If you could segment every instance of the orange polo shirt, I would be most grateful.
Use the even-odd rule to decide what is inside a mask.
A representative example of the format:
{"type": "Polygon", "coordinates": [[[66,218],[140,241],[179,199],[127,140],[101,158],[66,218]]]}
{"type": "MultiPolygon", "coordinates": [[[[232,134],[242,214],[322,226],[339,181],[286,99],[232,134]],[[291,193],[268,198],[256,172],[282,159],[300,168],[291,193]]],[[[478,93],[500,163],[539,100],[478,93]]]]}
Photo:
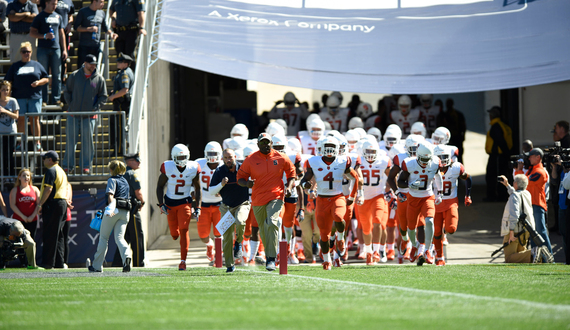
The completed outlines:
{"type": "MultiPolygon", "coordinates": [[[[532,199],[532,204],[537,205],[541,207],[545,210],[547,210],[547,205],[545,193],[545,186],[548,180],[548,176],[546,171],[543,166],[541,162],[536,165],[531,167],[529,171],[526,174],[529,180],[526,190],[530,192],[532,199]]],[[[515,175],[520,174],[525,174],[523,171],[516,170],[515,175]]]]}
{"type": "Polygon", "coordinates": [[[277,199],[284,200],[284,194],[283,173],[288,178],[295,178],[295,169],[288,156],[276,151],[272,149],[269,154],[266,155],[258,151],[248,156],[244,161],[238,171],[237,179],[243,179],[247,180],[250,178],[255,181],[252,191],[252,206],[261,206],[267,204],[269,201],[277,199]]]}

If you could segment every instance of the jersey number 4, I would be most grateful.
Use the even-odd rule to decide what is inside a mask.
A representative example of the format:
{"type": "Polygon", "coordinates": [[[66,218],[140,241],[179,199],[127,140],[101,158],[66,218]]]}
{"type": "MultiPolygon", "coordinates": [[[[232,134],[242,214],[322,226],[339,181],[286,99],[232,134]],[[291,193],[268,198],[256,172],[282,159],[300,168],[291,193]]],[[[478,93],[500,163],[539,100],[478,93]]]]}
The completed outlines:
{"type": "Polygon", "coordinates": [[[329,181],[329,190],[332,190],[333,188],[333,184],[334,180],[332,172],[330,172],[322,179],[325,181],[329,181]]]}

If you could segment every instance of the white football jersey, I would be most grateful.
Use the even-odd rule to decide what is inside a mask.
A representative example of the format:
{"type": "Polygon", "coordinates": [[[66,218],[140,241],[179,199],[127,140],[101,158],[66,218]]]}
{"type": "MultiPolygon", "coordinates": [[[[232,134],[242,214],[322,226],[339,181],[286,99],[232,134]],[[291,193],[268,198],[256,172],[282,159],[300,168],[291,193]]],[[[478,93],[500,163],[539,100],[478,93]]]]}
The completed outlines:
{"type": "Polygon", "coordinates": [[[311,136],[308,134],[300,134],[307,131],[300,131],[298,137],[302,146],[303,154],[316,155],[317,143],[317,141],[313,140],[311,136]]]}
{"type": "Polygon", "coordinates": [[[268,118],[273,119],[277,119],[282,118],[287,124],[287,130],[286,135],[292,136],[296,136],[300,129],[300,125],[301,121],[306,119],[309,113],[304,107],[295,107],[289,110],[287,107],[281,108],[274,107],[270,112],[268,118]]]}
{"type": "Polygon", "coordinates": [[[401,128],[402,132],[402,139],[405,139],[410,133],[412,124],[418,121],[420,121],[421,115],[420,111],[416,109],[411,109],[409,115],[405,116],[399,111],[392,111],[390,114],[390,118],[391,122],[397,125],[401,128]]]}
{"type": "MultiPolygon", "coordinates": [[[[209,190],[212,177],[216,169],[213,170],[209,167],[206,158],[200,158],[195,161],[199,164],[201,170],[200,175],[200,186],[202,190],[202,203],[218,203],[222,201],[222,197],[216,197],[215,195],[211,194],[209,190]]],[[[222,161],[218,162],[218,166],[223,165],[222,161]]]]}
{"type": "MultiPolygon", "coordinates": [[[[404,152],[397,155],[392,159],[393,163],[393,165],[396,165],[402,169],[403,164],[406,159],[408,157],[407,153],[404,152]]],[[[399,191],[403,193],[408,193],[409,189],[407,188],[398,188],[399,191]]],[[[396,177],[396,181],[397,183],[397,179],[396,177]]]]}
{"type": "Polygon", "coordinates": [[[363,181],[364,199],[368,200],[385,193],[387,177],[384,171],[391,166],[391,161],[387,155],[379,155],[373,163],[369,163],[368,161],[364,161],[360,168],[362,172],[363,177],[363,181]]]}
{"type": "Polygon", "coordinates": [[[379,115],[373,115],[366,118],[366,120],[364,122],[364,128],[367,132],[370,128],[374,127],[378,127],[376,125],[380,123],[382,119],[379,115]]]}
{"type": "Polygon", "coordinates": [[[428,109],[426,109],[422,106],[421,105],[416,108],[420,111],[422,117],[425,121],[426,128],[429,134],[433,133],[437,127],[437,125],[436,120],[438,115],[441,111],[439,107],[437,106],[433,106],[428,109]]]}
{"type": "Polygon", "coordinates": [[[307,161],[314,174],[317,184],[317,194],[320,196],[334,196],[342,193],[342,183],[345,170],[350,167],[350,158],[346,157],[336,157],[334,161],[329,165],[324,162],[321,156],[314,156],[307,161]]]}
{"type": "Polygon", "coordinates": [[[161,167],[161,172],[165,174],[168,178],[166,196],[171,199],[176,200],[191,197],[191,192],[192,182],[195,177],[200,174],[201,170],[200,165],[195,161],[189,160],[184,171],[180,172],[173,160],[169,160],[164,162],[161,167]]]}
{"type": "Polygon", "coordinates": [[[328,122],[331,126],[331,130],[336,130],[342,133],[346,132],[348,127],[348,117],[350,109],[348,108],[339,108],[337,113],[334,117],[328,112],[328,108],[323,108],[319,114],[322,120],[328,122]]]}
{"type": "Polygon", "coordinates": [[[417,190],[409,186],[409,194],[414,197],[420,198],[432,196],[434,195],[433,188],[433,179],[439,170],[440,162],[438,157],[433,156],[431,162],[424,168],[421,167],[417,161],[416,157],[409,157],[405,159],[402,165],[402,170],[409,172],[408,184],[418,181],[422,181],[420,186],[417,190]]]}
{"type": "Polygon", "coordinates": [[[457,186],[458,178],[465,173],[464,165],[459,162],[453,162],[444,174],[443,171],[441,174],[443,182],[443,199],[453,199],[457,197],[457,186]]]}
{"type": "MultiPolygon", "coordinates": [[[[345,177],[342,182],[343,188],[343,193],[345,196],[349,196],[352,190],[355,183],[355,181],[353,180],[349,180],[345,177]]],[[[356,169],[357,166],[361,165],[361,159],[359,155],[355,153],[350,153],[344,157],[349,157],[351,162],[351,168],[356,169]]]]}

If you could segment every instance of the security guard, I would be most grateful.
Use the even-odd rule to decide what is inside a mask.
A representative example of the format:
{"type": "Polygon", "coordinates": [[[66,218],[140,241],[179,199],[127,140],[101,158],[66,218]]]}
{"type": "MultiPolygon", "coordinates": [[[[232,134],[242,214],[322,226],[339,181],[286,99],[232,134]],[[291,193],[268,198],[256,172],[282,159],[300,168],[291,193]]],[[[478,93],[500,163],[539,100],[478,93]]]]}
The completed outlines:
{"type": "MultiPolygon", "coordinates": [[[[129,66],[132,61],[131,56],[120,53],[117,59],[117,66],[119,70],[114,79],[113,86],[113,90],[109,96],[108,100],[113,102],[113,111],[124,111],[128,119],[129,114],[134,76],[133,72],[129,66]]],[[[111,148],[117,150],[117,154],[123,153],[122,152],[123,139],[127,138],[122,136],[122,129],[124,126],[121,122],[122,117],[118,116],[110,116],[110,138],[111,148]],[[117,126],[116,123],[120,123],[117,126]]]]}
{"type": "MultiPolygon", "coordinates": [[[[125,162],[127,166],[126,172],[123,176],[128,182],[130,188],[131,204],[134,206],[130,212],[130,217],[124,237],[127,243],[131,245],[132,255],[133,267],[144,267],[145,265],[144,261],[145,257],[144,235],[142,227],[141,217],[139,211],[145,204],[141,189],[141,185],[138,177],[135,171],[140,167],[140,158],[138,153],[133,154],[128,154],[124,155],[125,162]]],[[[114,257],[112,267],[122,267],[122,260],[118,248],[114,257]]]]}
{"type": "Polygon", "coordinates": [[[144,0],[114,0],[109,8],[112,21],[111,25],[114,31],[119,35],[115,43],[115,48],[117,52],[127,54],[130,56],[134,56],[134,52],[139,34],[146,35],[146,30],[144,29],[145,21],[145,11],[144,0]]]}

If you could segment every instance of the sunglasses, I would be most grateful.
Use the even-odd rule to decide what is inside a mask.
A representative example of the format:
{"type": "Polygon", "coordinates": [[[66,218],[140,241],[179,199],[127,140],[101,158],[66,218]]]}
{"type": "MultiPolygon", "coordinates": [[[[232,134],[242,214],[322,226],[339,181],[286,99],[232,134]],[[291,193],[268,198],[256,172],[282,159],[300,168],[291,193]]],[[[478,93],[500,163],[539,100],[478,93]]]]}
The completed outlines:
{"type": "Polygon", "coordinates": [[[22,50],[21,53],[23,54],[27,54],[32,52],[28,50],[27,50],[22,50]]]}

